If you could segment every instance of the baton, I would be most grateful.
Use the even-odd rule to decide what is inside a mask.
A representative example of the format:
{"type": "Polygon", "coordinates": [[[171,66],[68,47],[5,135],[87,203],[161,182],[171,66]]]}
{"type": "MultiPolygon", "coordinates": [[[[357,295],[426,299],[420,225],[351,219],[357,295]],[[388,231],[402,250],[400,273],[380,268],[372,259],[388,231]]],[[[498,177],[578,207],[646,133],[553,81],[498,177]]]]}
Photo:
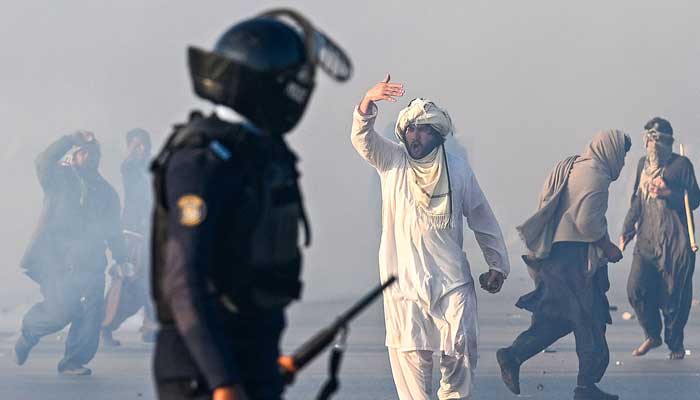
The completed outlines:
{"type": "MultiPolygon", "coordinates": [[[[692,212],[690,208],[689,200],[689,196],[687,190],[684,190],[684,198],[685,210],[687,221],[688,230],[691,248],[694,253],[698,251],[698,247],[695,238],[692,212]]],[[[685,157],[685,150],[683,144],[680,144],[680,155],[685,157]]]]}
{"type": "Polygon", "coordinates": [[[333,341],[338,333],[346,329],[348,323],[375,300],[386,288],[393,284],[396,280],[396,276],[391,276],[385,282],[375,288],[367,294],[348,310],[342,314],[329,326],[323,329],[310,339],[308,340],[290,355],[281,356],[278,361],[287,382],[292,383],[294,375],[328,347],[333,341]]]}

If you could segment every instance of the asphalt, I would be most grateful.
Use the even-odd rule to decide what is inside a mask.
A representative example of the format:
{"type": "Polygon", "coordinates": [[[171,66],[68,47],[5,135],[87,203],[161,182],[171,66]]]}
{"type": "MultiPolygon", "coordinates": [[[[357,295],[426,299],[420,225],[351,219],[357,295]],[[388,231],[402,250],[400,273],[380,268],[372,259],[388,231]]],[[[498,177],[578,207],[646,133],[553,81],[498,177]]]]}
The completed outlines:
{"type": "MultiPolygon", "coordinates": [[[[90,365],[94,372],[91,377],[65,377],[58,375],[55,368],[63,349],[63,333],[46,337],[34,350],[24,367],[13,365],[11,351],[16,334],[7,323],[0,327],[0,399],[52,399],[61,400],[154,399],[150,370],[151,346],[141,342],[137,330],[137,322],[134,318],[114,336],[124,342],[120,348],[102,348],[90,365]]],[[[608,339],[612,353],[610,367],[601,385],[605,390],[622,395],[622,399],[696,400],[700,398],[700,309],[694,306],[686,335],[686,346],[690,353],[685,360],[668,361],[666,348],[656,349],[643,358],[632,357],[631,350],[643,339],[635,320],[624,320],[620,315],[629,308],[620,302],[619,310],[613,312],[614,324],[609,327],[608,339]]],[[[336,398],[357,400],[396,399],[385,347],[383,346],[384,332],[381,306],[375,305],[352,324],[347,350],[341,372],[341,386],[336,398]]],[[[512,307],[515,294],[499,296],[480,295],[480,357],[477,371],[475,399],[517,399],[502,385],[494,351],[510,342],[529,323],[529,315],[512,307]]],[[[522,398],[559,400],[572,398],[572,389],[575,384],[577,364],[573,337],[567,337],[553,346],[549,352],[538,355],[523,366],[521,380],[522,398]]],[[[289,315],[289,325],[283,345],[285,351],[291,351],[316,331],[332,321],[334,316],[352,302],[350,301],[302,303],[291,308],[289,315]]],[[[286,398],[290,400],[312,399],[327,377],[327,359],[325,355],[302,371],[294,385],[287,389],[286,398]]]]}

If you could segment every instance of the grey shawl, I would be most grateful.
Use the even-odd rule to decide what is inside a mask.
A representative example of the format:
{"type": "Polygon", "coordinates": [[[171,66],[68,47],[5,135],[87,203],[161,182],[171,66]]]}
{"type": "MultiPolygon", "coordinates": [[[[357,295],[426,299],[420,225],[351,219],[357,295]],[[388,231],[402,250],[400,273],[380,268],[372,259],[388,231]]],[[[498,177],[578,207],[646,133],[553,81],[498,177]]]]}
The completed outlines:
{"type": "Polygon", "coordinates": [[[543,187],[539,202],[538,208],[534,215],[532,216],[521,225],[516,228],[521,238],[530,252],[527,258],[538,259],[543,259],[548,256],[552,246],[557,225],[549,222],[555,221],[555,214],[559,206],[562,191],[566,186],[571,171],[575,161],[579,156],[575,155],[567,158],[559,162],[550,173],[543,187]]]}
{"type": "MultiPolygon", "coordinates": [[[[547,258],[554,243],[567,241],[592,243],[604,237],[608,237],[606,216],[609,185],[618,178],[624,164],[625,151],[624,144],[624,133],[615,129],[598,133],[580,157],[570,157],[558,164],[550,174],[543,188],[538,211],[517,229],[529,252],[523,258],[529,266],[537,268],[537,261],[547,258]]],[[[599,248],[590,245],[588,273],[592,274],[607,261],[599,248]]]]}

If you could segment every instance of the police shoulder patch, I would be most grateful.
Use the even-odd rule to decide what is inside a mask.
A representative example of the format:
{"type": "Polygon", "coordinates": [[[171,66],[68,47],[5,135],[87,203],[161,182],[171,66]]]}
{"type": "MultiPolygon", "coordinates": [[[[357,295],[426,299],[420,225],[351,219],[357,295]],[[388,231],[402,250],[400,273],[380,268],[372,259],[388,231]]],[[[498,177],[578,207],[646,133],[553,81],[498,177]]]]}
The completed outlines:
{"type": "Polygon", "coordinates": [[[193,227],[199,225],[206,217],[206,204],[200,196],[193,194],[187,194],[180,197],[177,202],[177,205],[179,209],[180,215],[179,221],[182,226],[193,227]]]}

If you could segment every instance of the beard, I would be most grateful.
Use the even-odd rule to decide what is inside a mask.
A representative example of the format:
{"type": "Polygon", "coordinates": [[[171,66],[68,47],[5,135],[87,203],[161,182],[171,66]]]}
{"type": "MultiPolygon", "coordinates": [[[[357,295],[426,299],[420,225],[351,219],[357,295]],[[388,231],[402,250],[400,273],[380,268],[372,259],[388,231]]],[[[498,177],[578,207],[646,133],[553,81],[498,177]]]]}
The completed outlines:
{"type": "Polygon", "coordinates": [[[418,141],[414,141],[414,142],[408,144],[407,149],[410,156],[415,159],[419,159],[424,157],[426,155],[424,150],[424,146],[420,143],[418,141]]]}

